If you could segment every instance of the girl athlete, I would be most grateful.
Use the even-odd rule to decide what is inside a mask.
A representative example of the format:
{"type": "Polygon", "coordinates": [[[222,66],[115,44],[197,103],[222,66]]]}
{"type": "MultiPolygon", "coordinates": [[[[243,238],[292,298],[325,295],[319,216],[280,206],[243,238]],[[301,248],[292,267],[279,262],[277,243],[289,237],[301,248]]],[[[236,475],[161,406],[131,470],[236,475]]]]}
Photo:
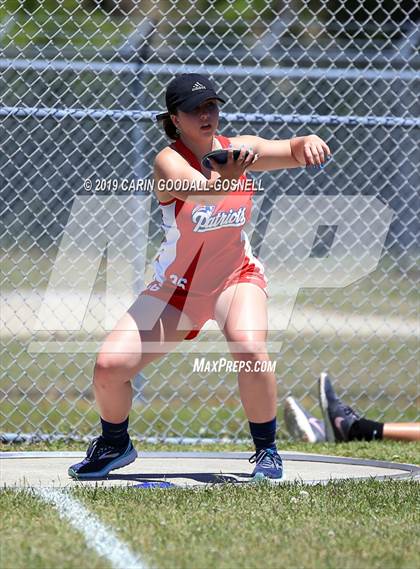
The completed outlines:
{"type": "Polygon", "coordinates": [[[165,237],[154,264],[155,272],[153,279],[107,337],[97,357],[93,380],[95,398],[100,410],[102,434],[90,443],[85,460],[69,467],[69,475],[80,480],[107,475],[110,471],[133,462],[137,455],[128,435],[128,420],[132,399],[131,379],[150,363],[168,353],[181,341],[194,338],[208,319],[216,319],[227,341],[232,357],[237,361],[246,363],[238,374],[239,390],[255,447],[255,453],[249,460],[255,463],[253,478],[281,479],[283,474],[282,462],[276,447],[276,380],[273,371],[260,371],[261,363],[269,361],[266,344],[267,332],[267,283],[262,264],[252,253],[244,227],[251,217],[253,188],[246,176],[247,171],[264,171],[305,166],[320,166],[331,156],[327,144],[316,135],[271,141],[253,135],[242,135],[229,138],[216,134],[219,120],[218,102],[224,102],[209,78],[196,74],[183,74],[174,78],[168,86],[166,93],[167,112],[156,118],[162,119],[165,132],[173,142],[157,155],[154,165],[155,191],[161,210],[165,237]],[[228,160],[223,166],[211,160],[212,170],[200,166],[205,153],[221,148],[228,149],[228,160]],[[234,161],[232,149],[240,149],[239,157],[234,161]]]}

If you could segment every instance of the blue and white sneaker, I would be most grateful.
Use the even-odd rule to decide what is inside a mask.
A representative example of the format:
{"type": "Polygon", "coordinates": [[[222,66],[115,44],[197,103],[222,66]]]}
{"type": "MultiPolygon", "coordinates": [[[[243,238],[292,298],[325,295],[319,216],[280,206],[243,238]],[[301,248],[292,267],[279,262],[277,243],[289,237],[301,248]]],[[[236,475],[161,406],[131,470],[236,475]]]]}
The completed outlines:
{"type": "Polygon", "coordinates": [[[78,480],[89,479],[107,476],[111,470],[121,468],[135,461],[137,457],[137,452],[134,448],[130,439],[126,447],[120,448],[107,444],[101,435],[91,442],[87,450],[86,456],[82,462],[73,465],[69,467],[68,472],[69,476],[78,480]]]}
{"type": "Polygon", "coordinates": [[[294,440],[311,443],[324,442],[326,441],[325,425],[323,421],[316,418],[306,411],[293,397],[289,396],[286,399],[284,407],[284,418],[286,427],[289,433],[294,440]]]}
{"type": "Polygon", "coordinates": [[[332,442],[348,442],[350,429],[354,422],[360,419],[360,416],[349,406],[343,403],[336,395],[327,372],[323,372],[320,376],[319,383],[319,398],[320,404],[324,417],[327,441],[332,442]]]}
{"type": "Polygon", "coordinates": [[[277,450],[270,449],[263,449],[253,455],[249,459],[249,463],[256,463],[251,480],[255,481],[266,480],[271,481],[269,482],[280,481],[283,477],[283,465],[282,460],[277,450]]]}

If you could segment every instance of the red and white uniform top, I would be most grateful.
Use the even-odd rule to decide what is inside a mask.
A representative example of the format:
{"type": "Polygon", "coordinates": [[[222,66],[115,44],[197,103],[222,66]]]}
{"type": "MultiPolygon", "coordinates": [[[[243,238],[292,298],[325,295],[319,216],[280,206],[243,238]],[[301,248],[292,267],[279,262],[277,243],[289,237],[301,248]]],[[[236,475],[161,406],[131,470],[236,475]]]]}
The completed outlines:
{"type": "MultiPolygon", "coordinates": [[[[164,238],[154,262],[154,281],[148,288],[152,291],[164,287],[172,287],[179,293],[185,291],[190,295],[210,295],[217,292],[232,275],[246,267],[248,272],[250,268],[257,272],[260,280],[265,271],[262,264],[252,253],[250,243],[244,228],[251,218],[253,187],[243,174],[239,180],[243,184],[238,191],[227,193],[225,198],[213,205],[201,205],[177,198],[175,192],[173,198],[167,202],[159,202],[162,215],[162,228],[164,232],[164,238]]],[[[193,153],[180,139],[170,146],[184,157],[191,166],[201,172],[201,165],[193,153]]],[[[228,148],[230,143],[229,139],[219,135],[217,139],[223,148],[228,148]]]]}

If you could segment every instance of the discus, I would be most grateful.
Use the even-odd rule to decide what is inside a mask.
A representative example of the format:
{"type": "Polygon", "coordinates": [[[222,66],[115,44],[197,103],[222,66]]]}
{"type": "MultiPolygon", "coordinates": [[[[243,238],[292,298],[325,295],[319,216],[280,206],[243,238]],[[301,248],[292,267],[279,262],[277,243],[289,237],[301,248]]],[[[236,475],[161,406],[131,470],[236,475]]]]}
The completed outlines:
{"type": "MultiPolygon", "coordinates": [[[[218,164],[222,165],[227,163],[228,157],[228,149],[218,149],[205,154],[201,160],[202,166],[212,171],[212,166],[209,158],[215,160],[218,164]]],[[[240,149],[233,149],[233,159],[237,160],[240,154],[240,149]]],[[[248,155],[248,151],[246,151],[244,157],[245,159],[248,155]]]]}

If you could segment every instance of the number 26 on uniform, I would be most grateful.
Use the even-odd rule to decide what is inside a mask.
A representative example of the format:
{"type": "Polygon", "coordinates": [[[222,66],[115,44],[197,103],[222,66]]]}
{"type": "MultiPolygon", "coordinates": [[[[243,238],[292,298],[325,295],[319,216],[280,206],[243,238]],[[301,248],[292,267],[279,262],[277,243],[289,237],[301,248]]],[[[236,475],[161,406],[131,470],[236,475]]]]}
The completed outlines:
{"type": "Polygon", "coordinates": [[[175,274],[171,274],[170,277],[171,282],[176,286],[181,288],[185,290],[185,286],[187,283],[187,279],[179,276],[175,274]]]}

